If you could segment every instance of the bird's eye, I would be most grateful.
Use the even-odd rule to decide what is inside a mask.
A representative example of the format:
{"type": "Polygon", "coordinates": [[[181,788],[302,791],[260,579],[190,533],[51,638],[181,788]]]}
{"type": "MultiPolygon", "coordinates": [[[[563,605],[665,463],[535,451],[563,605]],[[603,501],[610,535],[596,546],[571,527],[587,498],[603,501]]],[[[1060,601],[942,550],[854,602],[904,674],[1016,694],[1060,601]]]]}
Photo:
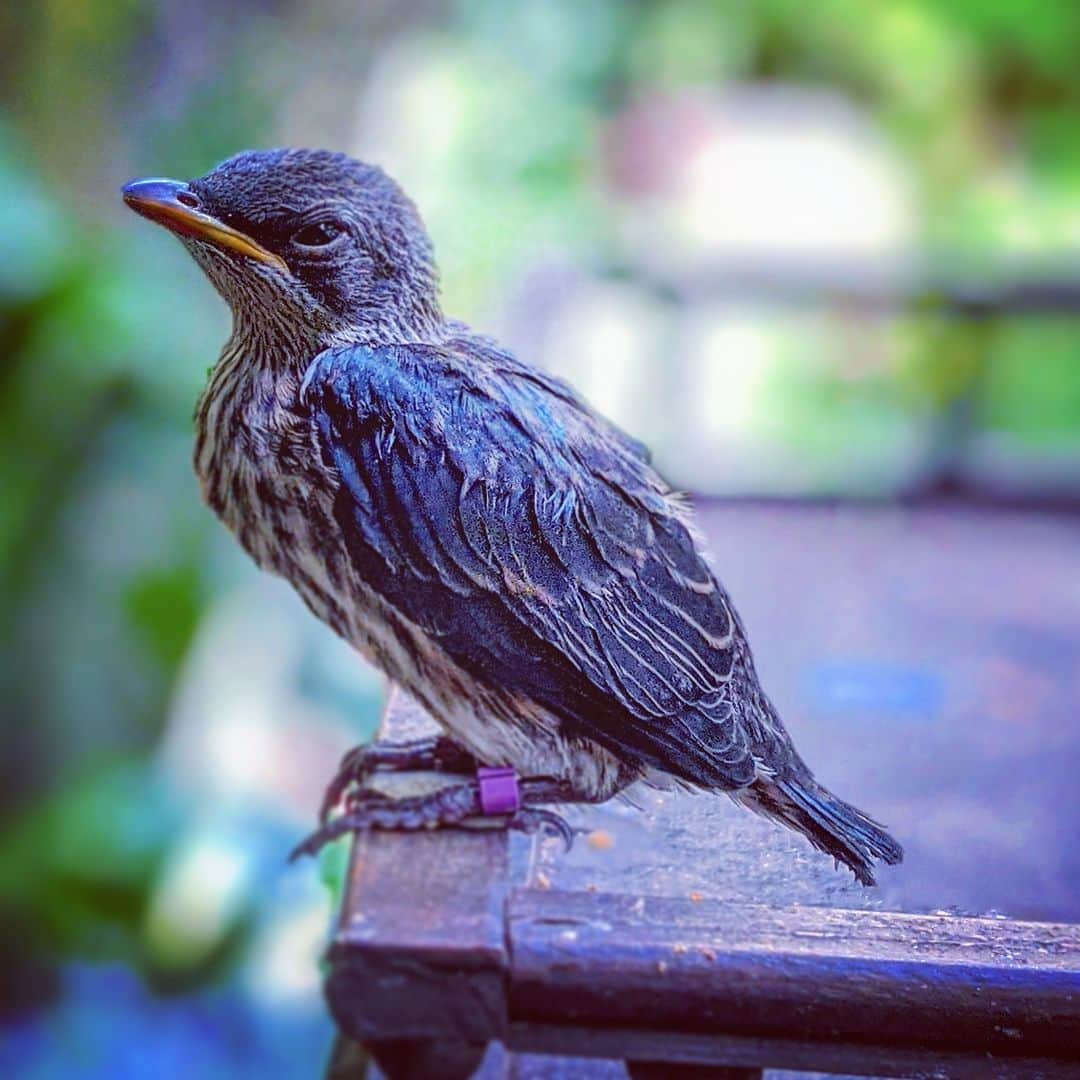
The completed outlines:
{"type": "Polygon", "coordinates": [[[292,235],[292,242],[298,246],[315,248],[326,246],[339,236],[344,230],[342,226],[335,222],[326,221],[305,225],[292,235]]]}

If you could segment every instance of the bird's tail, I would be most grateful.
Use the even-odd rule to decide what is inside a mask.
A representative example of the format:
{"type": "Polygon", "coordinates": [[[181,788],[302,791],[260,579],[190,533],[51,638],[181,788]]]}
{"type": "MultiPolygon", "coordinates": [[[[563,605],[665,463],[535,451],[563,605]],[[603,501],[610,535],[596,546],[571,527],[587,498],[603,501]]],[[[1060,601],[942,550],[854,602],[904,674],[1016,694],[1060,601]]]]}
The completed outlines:
{"type": "Polygon", "coordinates": [[[894,866],[902,861],[903,849],[882,825],[834,795],[807,775],[759,779],[741,794],[742,799],[754,810],[776,820],[805,835],[815,847],[847,865],[862,885],[875,885],[873,871],[876,860],[894,866]]]}

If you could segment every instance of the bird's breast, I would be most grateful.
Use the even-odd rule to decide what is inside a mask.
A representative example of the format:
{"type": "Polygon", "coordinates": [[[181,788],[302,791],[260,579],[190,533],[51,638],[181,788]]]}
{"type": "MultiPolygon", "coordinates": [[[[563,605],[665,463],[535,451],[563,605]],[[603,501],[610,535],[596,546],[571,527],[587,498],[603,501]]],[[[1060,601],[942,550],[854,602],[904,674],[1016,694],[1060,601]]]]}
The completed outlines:
{"type": "Polygon", "coordinates": [[[341,634],[349,636],[348,559],[332,512],[338,486],[334,472],[323,465],[313,425],[303,413],[262,388],[247,386],[244,381],[212,380],[196,412],[195,468],[204,499],[258,565],[291,581],[314,612],[341,634]]]}

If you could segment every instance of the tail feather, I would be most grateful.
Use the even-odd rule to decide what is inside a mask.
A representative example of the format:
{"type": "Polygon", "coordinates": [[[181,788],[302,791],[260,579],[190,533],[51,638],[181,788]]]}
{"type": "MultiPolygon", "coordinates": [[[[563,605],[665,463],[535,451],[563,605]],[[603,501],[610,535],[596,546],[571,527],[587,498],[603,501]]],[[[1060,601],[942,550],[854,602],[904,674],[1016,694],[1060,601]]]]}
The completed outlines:
{"type": "Polygon", "coordinates": [[[745,792],[743,799],[755,810],[777,820],[807,837],[811,844],[848,866],[862,885],[875,885],[874,864],[879,860],[889,865],[901,863],[904,850],[882,825],[822,787],[811,778],[775,777],[768,780],[759,779],[745,792]]]}

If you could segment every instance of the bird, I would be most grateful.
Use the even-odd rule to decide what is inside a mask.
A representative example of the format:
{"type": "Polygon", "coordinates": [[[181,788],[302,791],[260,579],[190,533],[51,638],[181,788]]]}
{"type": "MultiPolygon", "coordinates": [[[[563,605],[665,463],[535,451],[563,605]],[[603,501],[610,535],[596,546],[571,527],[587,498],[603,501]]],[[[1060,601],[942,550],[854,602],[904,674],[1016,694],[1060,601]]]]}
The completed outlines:
{"type": "Polygon", "coordinates": [[[877,863],[898,864],[903,850],[882,825],[818,784],[761,686],[743,623],[707,558],[687,500],[659,476],[647,447],[598,413],[566,382],[533,366],[442,310],[433,247],[416,206],[384,170],[334,151],[285,148],[239,152],[194,180],[137,179],[122,188],[127,206],[176,235],[232,310],[232,329],[195,408],[194,466],[204,499],[258,566],[288,580],[312,612],[427,709],[441,731],[437,737],[399,745],[375,742],[349,752],[327,789],[318,830],[299,850],[314,851],[330,837],[368,828],[403,829],[462,824],[484,809],[483,770],[512,769],[516,790],[502,817],[509,828],[569,830],[552,805],[602,803],[636,783],[726,794],[745,807],[796,831],[872,886],[877,863]],[[426,795],[392,798],[367,784],[375,771],[425,767],[463,774],[462,782],[426,795]]]}

